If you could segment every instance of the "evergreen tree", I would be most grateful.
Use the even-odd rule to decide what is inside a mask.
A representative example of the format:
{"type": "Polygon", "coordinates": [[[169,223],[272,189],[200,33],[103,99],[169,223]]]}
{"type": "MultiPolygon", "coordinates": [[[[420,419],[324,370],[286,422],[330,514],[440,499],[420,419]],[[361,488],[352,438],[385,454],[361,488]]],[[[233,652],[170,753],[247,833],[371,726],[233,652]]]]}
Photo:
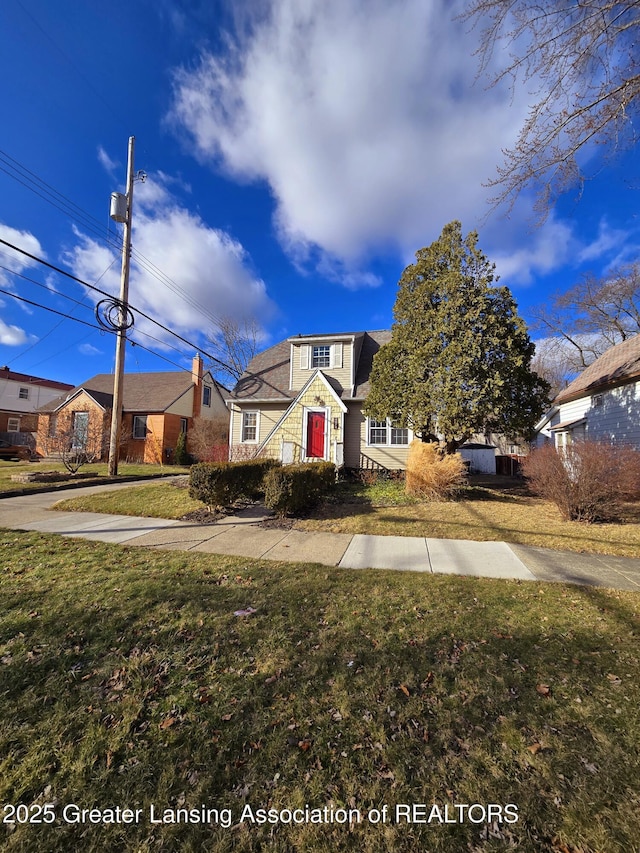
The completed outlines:
{"type": "Polygon", "coordinates": [[[189,465],[191,461],[190,456],[186,447],[186,433],[181,431],[179,434],[177,439],[174,457],[174,464],[183,466],[189,465]]]}
{"type": "Polygon", "coordinates": [[[375,355],[371,377],[371,391],[364,408],[365,414],[378,419],[389,417],[400,426],[411,428],[424,441],[443,439],[448,452],[453,452],[473,434],[479,432],[499,432],[509,436],[528,435],[545,408],[549,385],[530,368],[534,348],[508,287],[494,287],[494,266],[477,247],[477,234],[473,232],[463,239],[460,221],[446,225],[439,239],[416,253],[416,262],[405,269],[399,283],[391,340],[375,355]]]}

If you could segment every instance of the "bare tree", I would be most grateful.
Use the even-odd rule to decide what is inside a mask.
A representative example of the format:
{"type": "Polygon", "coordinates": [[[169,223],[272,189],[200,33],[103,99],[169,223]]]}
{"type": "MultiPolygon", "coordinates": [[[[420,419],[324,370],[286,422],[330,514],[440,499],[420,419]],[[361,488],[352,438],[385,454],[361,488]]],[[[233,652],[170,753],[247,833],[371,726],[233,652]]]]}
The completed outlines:
{"type": "Polygon", "coordinates": [[[552,200],[571,186],[583,183],[586,177],[577,160],[577,154],[593,144],[600,144],[607,155],[636,141],[634,126],[640,102],[640,3],[636,0],[577,0],[469,0],[468,8],[462,17],[481,27],[480,62],[481,74],[490,69],[496,53],[504,51],[506,41],[512,48],[506,67],[495,76],[493,82],[509,80],[513,88],[519,82],[531,85],[536,99],[521,130],[515,147],[504,151],[504,164],[498,168],[498,176],[488,183],[499,191],[492,201],[496,205],[506,201],[511,206],[523,188],[534,185],[538,190],[538,209],[543,219],[552,200]]]}
{"type": "Polygon", "coordinates": [[[85,422],[76,423],[70,418],[65,424],[55,430],[55,434],[47,436],[45,440],[45,450],[48,455],[57,455],[70,473],[75,474],[83,465],[99,461],[103,458],[108,450],[109,442],[109,436],[102,423],[97,420],[89,419],[85,422]]]}
{"type": "Polygon", "coordinates": [[[549,337],[535,341],[535,352],[531,366],[534,371],[550,384],[549,398],[554,399],[576,373],[571,358],[570,346],[560,337],[549,337]]]}
{"type": "Polygon", "coordinates": [[[247,318],[239,320],[229,317],[224,317],[219,320],[217,329],[207,337],[208,345],[216,359],[209,367],[223,384],[235,385],[245,370],[248,364],[258,351],[262,338],[262,329],[255,318],[247,318]]]}
{"type": "MultiPolygon", "coordinates": [[[[535,329],[544,332],[545,338],[557,342],[552,360],[563,363],[565,371],[572,373],[581,371],[612,346],[640,333],[640,261],[621,268],[601,279],[589,276],[566,292],[555,296],[550,304],[541,305],[531,311],[535,329]]],[[[549,344],[547,348],[548,355],[553,347],[549,344]]]]}

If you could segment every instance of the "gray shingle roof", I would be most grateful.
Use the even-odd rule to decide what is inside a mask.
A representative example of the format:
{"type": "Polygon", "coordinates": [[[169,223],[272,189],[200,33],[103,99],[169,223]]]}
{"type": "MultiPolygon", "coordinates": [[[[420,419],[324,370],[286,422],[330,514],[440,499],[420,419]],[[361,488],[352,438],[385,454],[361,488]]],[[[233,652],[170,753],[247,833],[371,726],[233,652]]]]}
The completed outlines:
{"type": "MultiPolygon", "coordinates": [[[[291,345],[289,340],[285,340],[262,352],[254,357],[231,393],[229,398],[239,402],[255,400],[292,401],[298,392],[290,389],[290,361],[291,345]]],[[[391,331],[381,331],[349,333],[356,338],[354,343],[357,362],[356,368],[354,397],[361,398],[366,396],[370,389],[369,379],[374,355],[382,345],[390,340],[391,331]]],[[[345,336],[331,333],[319,335],[304,335],[302,339],[309,339],[334,337],[339,338],[345,336]]]]}
{"type": "Polygon", "coordinates": [[[636,377],[640,378],[640,333],[631,338],[609,349],[557,395],[554,401],[555,404],[568,402],[590,393],[623,383],[636,377]]]}
{"type": "MultiPolygon", "coordinates": [[[[190,373],[184,372],[160,372],[158,373],[125,374],[123,388],[123,410],[131,412],[163,412],[193,385],[190,373]]],[[[62,395],[38,410],[44,412],[54,411],[68,399],[84,388],[103,408],[112,408],[114,378],[112,374],[98,374],[72,389],[68,394],[62,395]]]]}

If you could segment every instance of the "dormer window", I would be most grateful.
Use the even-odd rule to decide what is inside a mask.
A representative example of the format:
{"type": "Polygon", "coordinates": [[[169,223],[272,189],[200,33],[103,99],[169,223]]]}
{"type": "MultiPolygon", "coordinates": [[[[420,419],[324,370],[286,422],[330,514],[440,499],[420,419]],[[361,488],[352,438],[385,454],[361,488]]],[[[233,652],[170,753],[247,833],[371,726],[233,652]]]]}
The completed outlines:
{"type": "Polygon", "coordinates": [[[319,345],[317,346],[313,346],[312,355],[312,368],[327,368],[331,366],[331,347],[328,345],[319,345]]]}

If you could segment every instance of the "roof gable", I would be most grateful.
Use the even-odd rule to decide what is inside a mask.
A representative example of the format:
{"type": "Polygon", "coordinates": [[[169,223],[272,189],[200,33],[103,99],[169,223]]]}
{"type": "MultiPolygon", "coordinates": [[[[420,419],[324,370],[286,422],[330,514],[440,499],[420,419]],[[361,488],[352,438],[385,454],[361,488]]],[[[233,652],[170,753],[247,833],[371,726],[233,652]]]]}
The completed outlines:
{"type": "Polygon", "coordinates": [[[565,403],[600,390],[626,383],[640,378],[640,334],[633,337],[614,346],[608,350],[588,367],[574,380],[555,397],[554,404],[565,403]]]}
{"type": "Polygon", "coordinates": [[[276,401],[291,401],[300,393],[290,389],[290,374],[291,342],[304,342],[353,339],[354,344],[355,374],[354,398],[364,398],[370,391],[369,379],[374,355],[382,345],[391,339],[391,331],[383,331],[308,335],[289,338],[260,353],[254,357],[231,393],[229,399],[237,402],[276,401]]]}
{"type": "MultiPolygon", "coordinates": [[[[171,372],[125,374],[123,385],[123,412],[163,412],[194,386],[190,372],[171,372]]],[[[77,395],[80,391],[84,391],[105,408],[111,408],[113,403],[113,390],[114,376],[110,374],[98,374],[72,389],[69,394],[61,396],[41,408],[41,412],[52,412],[62,407],[77,395]]]]}

